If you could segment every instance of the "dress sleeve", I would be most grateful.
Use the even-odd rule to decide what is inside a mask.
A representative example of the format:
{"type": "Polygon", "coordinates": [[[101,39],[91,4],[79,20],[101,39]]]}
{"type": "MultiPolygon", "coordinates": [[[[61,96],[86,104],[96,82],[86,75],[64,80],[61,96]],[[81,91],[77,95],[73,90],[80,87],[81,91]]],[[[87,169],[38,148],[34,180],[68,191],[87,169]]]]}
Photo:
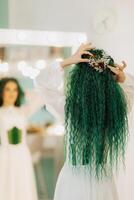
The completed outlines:
{"type": "Polygon", "coordinates": [[[64,70],[61,68],[60,63],[61,62],[55,61],[49,65],[44,69],[42,70],[40,74],[36,79],[35,83],[36,87],[42,93],[42,97],[44,100],[44,102],[48,111],[54,115],[58,121],[63,122],[64,122],[64,106],[65,102],[64,89],[64,83],[63,79],[64,75],[64,70]]]}
{"type": "Polygon", "coordinates": [[[126,79],[124,83],[120,83],[120,85],[123,89],[125,93],[127,99],[128,105],[128,112],[131,112],[133,108],[134,104],[134,76],[129,74],[126,74],[126,79]]]}

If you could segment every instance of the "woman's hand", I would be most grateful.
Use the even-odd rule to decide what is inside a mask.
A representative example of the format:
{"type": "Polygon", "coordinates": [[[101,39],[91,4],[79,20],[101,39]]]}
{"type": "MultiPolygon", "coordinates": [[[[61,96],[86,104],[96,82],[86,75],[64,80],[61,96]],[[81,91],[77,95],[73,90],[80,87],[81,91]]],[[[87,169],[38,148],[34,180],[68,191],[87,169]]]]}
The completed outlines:
{"type": "Polygon", "coordinates": [[[95,48],[92,44],[93,43],[88,43],[86,44],[81,44],[81,45],[78,49],[75,54],[61,62],[61,67],[63,67],[63,68],[70,65],[75,64],[82,62],[89,62],[89,59],[87,59],[80,57],[84,54],[88,54],[86,55],[94,56],[88,51],[95,48]]]}
{"type": "Polygon", "coordinates": [[[109,66],[108,67],[116,76],[116,80],[121,83],[123,83],[124,82],[126,77],[124,72],[124,68],[125,69],[127,65],[125,61],[121,61],[123,62],[120,64],[116,64],[115,67],[109,66]]]}

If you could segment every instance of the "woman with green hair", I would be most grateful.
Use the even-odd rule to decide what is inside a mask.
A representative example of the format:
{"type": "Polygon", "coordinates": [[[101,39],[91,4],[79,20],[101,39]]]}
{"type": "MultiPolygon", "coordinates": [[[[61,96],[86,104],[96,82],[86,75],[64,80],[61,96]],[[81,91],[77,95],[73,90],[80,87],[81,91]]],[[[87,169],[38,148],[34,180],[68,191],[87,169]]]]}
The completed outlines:
{"type": "Polygon", "coordinates": [[[60,63],[58,62],[45,69],[37,79],[37,83],[44,91],[47,108],[65,123],[65,135],[66,157],[65,163],[59,176],[56,187],[54,200],[108,200],[119,200],[113,174],[117,172],[121,163],[124,163],[126,146],[129,132],[128,127],[128,114],[132,107],[134,99],[134,79],[127,86],[126,81],[126,77],[123,71],[126,66],[125,61],[121,65],[115,64],[113,59],[102,50],[94,48],[91,44],[82,44],[74,55],[60,63]],[[64,69],[72,64],[76,65],[70,70],[64,93],[62,91],[62,84],[64,69]]]}

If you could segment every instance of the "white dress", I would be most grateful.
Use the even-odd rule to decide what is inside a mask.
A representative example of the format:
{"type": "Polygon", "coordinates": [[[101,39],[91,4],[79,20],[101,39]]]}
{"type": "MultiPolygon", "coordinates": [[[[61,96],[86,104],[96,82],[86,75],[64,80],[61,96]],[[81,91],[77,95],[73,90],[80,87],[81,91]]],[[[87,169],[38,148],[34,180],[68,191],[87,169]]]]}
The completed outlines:
{"type": "MultiPolygon", "coordinates": [[[[54,200],[123,200],[120,196],[120,192],[121,192],[118,181],[114,176],[110,178],[105,178],[101,181],[98,182],[96,179],[84,173],[84,166],[80,166],[79,171],[73,168],[73,171],[68,162],[68,148],[67,153],[66,160],[58,178],[55,191],[54,200]]],[[[44,91],[45,101],[48,110],[54,114],[60,122],[64,122],[64,109],[65,99],[63,91],[63,71],[60,66],[59,62],[56,62],[44,69],[37,79],[36,82],[40,90],[44,91]]],[[[134,97],[134,78],[130,76],[127,76],[127,79],[124,84],[121,84],[125,91],[128,99],[129,113],[132,108],[134,97]]],[[[125,200],[129,199],[124,199],[125,200]]]]}
{"type": "MultiPolygon", "coordinates": [[[[2,107],[0,107],[0,142],[1,140],[0,149],[0,200],[38,200],[37,195],[35,179],[30,152],[27,145],[26,138],[26,129],[28,117],[39,108],[42,104],[42,103],[38,98],[37,102],[36,100],[24,106],[18,108],[14,106],[2,107]],[[16,127],[22,131],[22,138],[21,143],[17,144],[11,144],[11,142],[9,142],[8,135],[8,131],[12,129],[14,127],[16,127]]],[[[34,97],[36,98],[35,94],[34,97]]]]}

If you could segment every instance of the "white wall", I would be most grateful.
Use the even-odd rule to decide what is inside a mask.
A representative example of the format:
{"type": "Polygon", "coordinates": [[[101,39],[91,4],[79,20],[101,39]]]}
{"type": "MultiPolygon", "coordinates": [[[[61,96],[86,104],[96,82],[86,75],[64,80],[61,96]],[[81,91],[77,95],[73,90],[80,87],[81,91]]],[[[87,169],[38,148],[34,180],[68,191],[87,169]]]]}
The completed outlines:
{"type": "Polygon", "coordinates": [[[128,66],[128,70],[134,74],[133,59],[133,54],[134,32],[134,25],[133,21],[134,17],[134,13],[133,10],[134,4],[133,0],[113,0],[109,1],[105,0],[22,0],[24,1],[18,0],[9,0],[9,5],[10,21],[9,19],[10,28],[30,29],[49,30],[70,31],[74,31],[87,32],[88,34],[89,40],[93,42],[98,46],[107,50],[119,61],[123,59],[127,60],[128,66]],[[118,15],[118,22],[115,31],[107,34],[102,35],[98,35],[93,29],[93,20],[96,15],[98,9],[103,9],[104,6],[108,6],[114,8],[118,15]]]}
{"type": "Polygon", "coordinates": [[[18,0],[9,0],[10,2],[10,27],[25,28],[39,29],[52,30],[73,31],[85,31],[86,28],[87,30],[89,19],[89,14],[92,6],[89,2],[91,1],[87,0],[82,0],[84,1],[76,0],[66,0],[68,1],[62,0],[22,0],[24,1],[18,0]],[[87,19],[85,19],[85,14],[87,17],[87,19]],[[83,23],[84,20],[87,23],[83,23]]]}

